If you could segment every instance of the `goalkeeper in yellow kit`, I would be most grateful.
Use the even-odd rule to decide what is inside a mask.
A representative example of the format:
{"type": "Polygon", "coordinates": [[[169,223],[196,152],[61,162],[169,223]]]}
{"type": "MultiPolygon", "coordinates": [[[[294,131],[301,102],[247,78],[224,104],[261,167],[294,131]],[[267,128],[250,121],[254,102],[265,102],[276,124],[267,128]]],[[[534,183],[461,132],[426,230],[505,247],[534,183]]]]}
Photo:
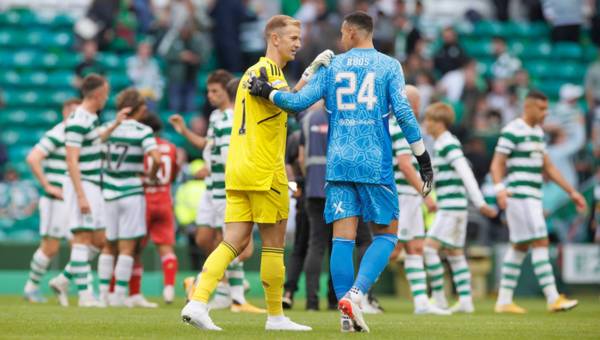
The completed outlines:
{"type": "MultiPolygon", "coordinates": [[[[208,313],[207,302],[230,262],[245,248],[251,238],[254,224],[258,224],[262,242],[261,267],[261,279],[264,288],[268,315],[265,330],[309,331],[310,327],[298,324],[283,315],[282,304],[282,294],[285,272],[283,252],[289,205],[288,184],[284,163],[287,123],[287,114],[269,101],[260,97],[251,96],[249,92],[249,82],[254,77],[266,78],[273,88],[283,90],[288,88],[282,69],[289,61],[293,60],[301,45],[301,31],[300,22],[288,16],[278,15],[271,18],[264,29],[267,42],[266,55],[246,71],[241,80],[237,91],[234,118],[226,168],[226,204],[224,241],[210,254],[205,263],[198,283],[189,302],[181,312],[183,321],[200,329],[221,330],[212,321],[208,313]]],[[[302,87],[315,70],[324,65],[328,65],[334,53],[325,51],[318,56],[306,70],[296,88],[302,87]]]]}

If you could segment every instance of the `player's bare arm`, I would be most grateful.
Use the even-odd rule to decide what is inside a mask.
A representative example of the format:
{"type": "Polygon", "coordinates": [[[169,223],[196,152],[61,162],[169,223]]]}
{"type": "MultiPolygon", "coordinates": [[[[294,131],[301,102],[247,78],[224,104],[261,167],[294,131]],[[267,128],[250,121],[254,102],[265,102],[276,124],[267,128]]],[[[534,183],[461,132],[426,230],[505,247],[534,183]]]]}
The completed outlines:
{"type": "Polygon", "coordinates": [[[160,161],[161,156],[160,152],[158,149],[154,149],[148,152],[149,156],[152,160],[151,167],[149,170],[148,174],[149,180],[153,183],[154,183],[158,180],[157,175],[158,172],[160,168],[161,160],[160,161]]]}
{"type": "Polygon", "coordinates": [[[585,198],[569,183],[565,179],[560,172],[552,162],[547,153],[544,156],[544,161],[543,170],[545,175],[552,181],[553,181],[563,189],[569,196],[575,205],[578,212],[582,213],[586,211],[587,205],[585,198]]]}
{"type": "Polygon", "coordinates": [[[169,117],[169,122],[173,127],[177,133],[181,134],[188,141],[193,145],[199,149],[203,149],[207,143],[207,138],[203,137],[196,134],[187,127],[184,120],[182,116],[178,114],[174,114],[169,117]]]}
{"type": "Polygon", "coordinates": [[[132,108],[128,107],[126,107],[119,111],[116,115],[114,122],[107,128],[103,130],[99,133],[100,138],[103,142],[107,140],[114,131],[128,116],[132,111],[132,108]]]}
{"type": "Polygon", "coordinates": [[[507,155],[503,154],[504,153],[495,152],[492,160],[490,168],[490,172],[494,186],[497,198],[497,202],[500,209],[506,209],[506,200],[509,195],[503,183],[503,180],[506,173],[506,167],[507,155]]]}
{"type": "Polygon", "coordinates": [[[81,174],[79,166],[80,148],[71,146],[66,146],[66,157],[67,169],[74,188],[76,193],[79,207],[82,214],[88,214],[91,212],[90,205],[84,192],[81,180],[81,174]]]}
{"type": "Polygon", "coordinates": [[[55,198],[63,200],[62,189],[51,184],[48,180],[44,173],[42,163],[46,156],[41,150],[37,148],[33,148],[28,155],[26,159],[27,162],[34,175],[46,193],[50,195],[55,198]]]}

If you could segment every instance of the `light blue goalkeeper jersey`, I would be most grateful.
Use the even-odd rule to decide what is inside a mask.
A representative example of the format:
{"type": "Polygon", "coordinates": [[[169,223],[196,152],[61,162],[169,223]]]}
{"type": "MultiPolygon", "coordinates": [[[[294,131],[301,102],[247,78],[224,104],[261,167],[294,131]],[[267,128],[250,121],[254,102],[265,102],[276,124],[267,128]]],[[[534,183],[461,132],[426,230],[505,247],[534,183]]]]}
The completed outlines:
{"type": "Polygon", "coordinates": [[[334,57],[329,67],[319,69],[306,86],[296,93],[278,91],[273,98],[275,104],[285,110],[297,112],[304,110],[323,97],[329,116],[329,121],[326,180],[378,184],[394,184],[394,175],[392,161],[392,143],[389,131],[389,114],[393,113],[410,145],[421,139],[420,129],[406,97],[403,71],[398,61],[373,49],[354,49],[334,57]]]}

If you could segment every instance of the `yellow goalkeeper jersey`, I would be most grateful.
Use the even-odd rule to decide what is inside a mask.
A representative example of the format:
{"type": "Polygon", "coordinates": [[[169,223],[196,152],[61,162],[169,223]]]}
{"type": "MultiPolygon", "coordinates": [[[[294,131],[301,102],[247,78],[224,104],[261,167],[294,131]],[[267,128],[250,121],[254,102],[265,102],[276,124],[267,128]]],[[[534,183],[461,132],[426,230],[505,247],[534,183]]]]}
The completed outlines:
{"type": "Polygon", "coordinates": [[[265,57],[261,57],[259,61],[245,72],[237,89],[232,130],[227,162],[225,179],[227,190],[260,191],[270,190],[274,181],[287,184],[287,179],[284,162],[287,128],[287,113],[266,99],[250,95],[247,84],[250,74],[258,76],[261,68],[266,68],[268,80],[275,89],[283,89],[288,87],[282,71],[273,61],[265,57]]]}

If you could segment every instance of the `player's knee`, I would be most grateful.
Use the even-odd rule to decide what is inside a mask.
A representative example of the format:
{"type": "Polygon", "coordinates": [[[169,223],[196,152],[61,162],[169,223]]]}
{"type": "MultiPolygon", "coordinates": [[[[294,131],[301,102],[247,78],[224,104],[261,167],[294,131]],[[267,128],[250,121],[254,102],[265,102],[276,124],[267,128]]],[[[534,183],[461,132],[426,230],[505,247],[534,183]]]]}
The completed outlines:
{"type": "Polygon", "coordinates": [[[60,241],[56,239],[48,238],[44,238],[46,239],[43,239],[40,246],[41,250],[47,257],[52,258],[57,254],[60,248],[60,241]]]}
{"type": "Polygon", "coordinates": [[[412,255],[422,255],[424,251],[424,246],[422,241],[418,240],[414,240],[409,242],[408,243],[406,249],[407,250],[407,254],[412,255]]]}
{"type": "Polygon", "coordinates": [[[526,244],[513,244],[513,249],[514,249],[521,252],[527,252],[529,248],[530,244],[528,243],[524,243],[526,244]]]}

